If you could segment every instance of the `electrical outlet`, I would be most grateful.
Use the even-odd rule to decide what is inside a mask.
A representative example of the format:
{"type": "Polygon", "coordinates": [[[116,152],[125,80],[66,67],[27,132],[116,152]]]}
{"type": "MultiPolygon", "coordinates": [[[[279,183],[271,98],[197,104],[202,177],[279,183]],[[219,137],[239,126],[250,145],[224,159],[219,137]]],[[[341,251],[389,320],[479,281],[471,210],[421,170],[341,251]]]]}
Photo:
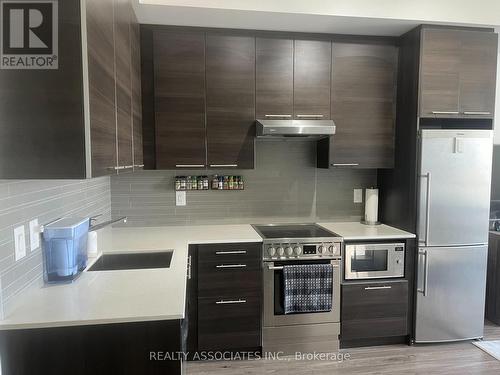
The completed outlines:
{"type": "Polygon", "coordinates": [[[362,203],[363,201],[363,190],[361,189],[354,189],[354,193],[353,202],[356,203],[362,203]]]}
{"type": "Polygon", "coordinates": [[[17,261],[25,257],[26,255],[26,251],[25,230],[24,225],[17,227],[14,229],[14,233],[15,255],[15,260],[17,261]]]}
{"type": "Polygon", "coordinates": [[[176,206],[186,206],[186,191],[176,191],[176,206]]]}
{"type": "Polygon", "coordinates": [[[29,222],[29,226],[30,246],[30,251],[34,251],[40,247],[40,235],[39,228],[38,219],[34,219],[29,222]]]}

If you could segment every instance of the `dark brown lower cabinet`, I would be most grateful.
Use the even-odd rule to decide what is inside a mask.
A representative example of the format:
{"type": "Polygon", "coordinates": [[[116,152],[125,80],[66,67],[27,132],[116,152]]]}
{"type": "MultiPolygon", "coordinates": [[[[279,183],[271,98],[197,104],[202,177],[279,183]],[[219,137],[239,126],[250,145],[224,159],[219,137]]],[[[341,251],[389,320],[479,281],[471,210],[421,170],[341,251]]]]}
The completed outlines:
{"type": "Polygon", "coordinates": [[[487,319],[500,326],[500,232],[490,232],[489,236],[488,251],[487,276],[486,293],[486,307],[485,311],[487,319]]]}
{"type": "Polygon", "coordinates": [[[403,279],[398,281],[380,281],[369,283],[352,283],[342,285],[341,340],[343,347],[354,346],[364,340],[371,341],[372,344],[381,343],[389,343],[384,339],[405,337],[409,334],[408,319],[408,281],[403,279]]]}
{"type": "Polygon", "coordinates": [[[198,303],[199,314],[198,319],[198,350],[234,350],[252,348],[257,348],[260,346],[261,328],[260,322],[261,318],[261,308],[260,295],[241,295],[241,293],[233,293],[229,295],[217,297],[199,298],[198,303]]]}
{"type": "Polygon", "coordinates": [[[165,360],[165,353],[176,353],[183,350],[182,337],[182,321],[178,320],[159,321],[50,328],[4,331],[0,335],[1,374],[18,375],[48,374],[55,375],[107,375],[111,374],[134,375],[181,374],[183,365],[181,358],[170,357],[165,360]]]}
{"type": "Polygon", "coordinates": [[[261,349],[261,319],[262,291],[261,244],[257,243],[191,245],[190,252],[191,276],[188,280],[188,314],[189,328],[187,344],[188,349],[191,353],[205,351],[257,351],[261,349]]]}

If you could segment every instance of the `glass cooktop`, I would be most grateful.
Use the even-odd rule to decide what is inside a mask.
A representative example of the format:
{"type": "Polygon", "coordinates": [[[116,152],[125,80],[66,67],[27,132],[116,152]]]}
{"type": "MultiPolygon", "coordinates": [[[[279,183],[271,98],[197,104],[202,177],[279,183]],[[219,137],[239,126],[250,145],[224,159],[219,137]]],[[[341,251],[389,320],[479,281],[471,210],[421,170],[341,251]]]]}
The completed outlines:
{"type": "Polygon", "coordinates": [[[254,227],[261,235],[265,239],[288,238],[315,238],[336,237],[334,233],[330,232],[315,224],[286,224],[284,225],[254,225],[254,227]]]}

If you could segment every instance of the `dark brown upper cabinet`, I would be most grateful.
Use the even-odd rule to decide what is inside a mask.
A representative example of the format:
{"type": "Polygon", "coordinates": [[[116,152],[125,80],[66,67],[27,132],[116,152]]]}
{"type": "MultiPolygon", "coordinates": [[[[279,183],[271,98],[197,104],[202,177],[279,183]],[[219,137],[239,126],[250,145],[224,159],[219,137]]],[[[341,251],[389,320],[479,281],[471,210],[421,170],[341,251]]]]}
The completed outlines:
{"type": "Polygon", "coordinates": [[[394,131],[396,107],[397,57],[398,51],[397,47],[390,45],[335,43],[333,45],[331,118],[335,121],[336,133],[329,142],[330,151],[329,164],[334,167],[382,168],[392,168],[394,164],[394,131]]]}
{"type": "Polygon", "coordinates": [[[144,167],[144,163],[142,130],[142,114],[141,91],[141,54],[140,27],[136,17],[132,9],[132,22],[130,26],[131,44],[132,49],[131,54],[131,74],[132,96],[132,114],[133,136],[133,161],[134,169],[141,169],[144,167]]]}
{"type": "Polygon", "coordinates": [[[133,152],[131,74],[132,69],[131,49],[140,47],[131,45],[130,26],[136,22],[132,16],[132,5],[130,0],[67,0],[59,2],[58,15],[59,68],[51,70],[0,70],[1,89],[0,111],[3,125],[0,134],[0,179],[42,179],[87,178],[119,173],[133,170],[133,152]]]}
{"type": "Polygon", "coordinates": [[[293,117],[294,63],[294,41],[290,39],[256,38],[256,119],[290,119],[293,117]]]}
{"type": "Polygon", "coordinates": [[[331,61],[332,46],[330,41],[300,40],[294,40],[294,119],[330,119],[331,61]]]}
{"type": "Polygon", "coordinates": [[[88,68],[89,85],[91,150],[92,176],[100,176],[110,174],[118,164],[117,157],[116,136],[117,128],[116,124],[115,85],[115,70],[114,63],[109,65],[110,61],[114,62],[114,26],[113,17],[104,15],[112,15],[114,5],[112,0],[87,0],[86,4],[87,22],[88,68]]]}
{"type": "Polygon", "coordinates": [[[202,168],[206,167],[205,90],[205,33],[156,31],[153,33],[154,72],[155,124],[156,156],[156,169],[189,168],[202,168]]]}
{"type": "Polygon", "coordinates": [[[479,31],[434,28],[423,28],[421,32],[420,105],[420,117],[467,118],[493,118],[495,98],[497,47],[498,49],[497,34],[479,31]]]}
{"type": "Polygon", "coordinates": [[[133,145],[132,104],[131,59],[131,36],[130,32],[131,16],[131,9],[129,0],[114,0],[114,8],[115,66],[116,70],[115,74],[117,127],[117,134],[118,166],[131,170],[133,167],[133,145]]]}
{"type": "Polygon", "coordinates": [[[212,168],[254,168],[255,108],[255,38],[247,36],[233,36],[214,34],[206,34],[206,63],[207,137],[207,165],[212,168]]]}
{"type": "Polygon", "coordinates": [[[493,118],[495,110],[495,98],[498,50],[498,34],[478,32],[465,32],[462,37],[461,60],[460,91],[460,105],[459,110],[464,117],[480,117],[493,118]]]}

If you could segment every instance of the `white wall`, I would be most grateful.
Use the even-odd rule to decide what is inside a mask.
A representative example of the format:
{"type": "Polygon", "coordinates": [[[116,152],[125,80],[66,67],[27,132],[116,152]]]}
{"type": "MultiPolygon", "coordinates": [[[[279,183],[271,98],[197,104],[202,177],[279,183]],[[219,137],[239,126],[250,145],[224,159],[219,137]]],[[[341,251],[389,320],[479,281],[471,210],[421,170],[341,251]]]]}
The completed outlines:
{"type": "Polygon", "coordinates": [[[381,18],[389,19],[412,20],[430,22],[441,22],[488,25],[500,25],[500,1],[496,0],[363,0],[137,0],[143,4],[160,4],[173,6],[241,10],[268,12],[309,14],[337,16],[381,18]]]}

